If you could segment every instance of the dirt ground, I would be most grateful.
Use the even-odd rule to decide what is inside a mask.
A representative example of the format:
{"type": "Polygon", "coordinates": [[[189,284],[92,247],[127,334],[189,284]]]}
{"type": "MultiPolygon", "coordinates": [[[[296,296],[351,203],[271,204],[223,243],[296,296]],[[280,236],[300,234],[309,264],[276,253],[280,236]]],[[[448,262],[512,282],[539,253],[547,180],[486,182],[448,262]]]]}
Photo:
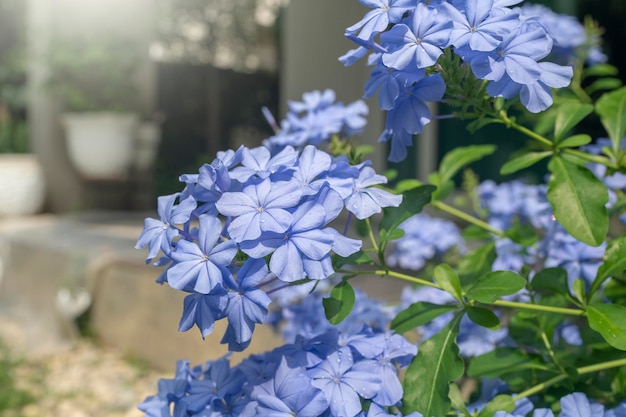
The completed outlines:
{"type": "Polygon", "coordinates": [[[68,349],[49,356],[45,356],[34,359],[16,358],[16,366],[11,369],[16,388],[28,393],[34,401],[20,408],[4,412],[0,411],[0,417],[139,417],[143,415],[135,406],[146,397],[155,393],[158,379],[167,375],[150,369],[143,364],[122,358],[111,351],[106,350],[87,340],[81,340],[68,349]]]}

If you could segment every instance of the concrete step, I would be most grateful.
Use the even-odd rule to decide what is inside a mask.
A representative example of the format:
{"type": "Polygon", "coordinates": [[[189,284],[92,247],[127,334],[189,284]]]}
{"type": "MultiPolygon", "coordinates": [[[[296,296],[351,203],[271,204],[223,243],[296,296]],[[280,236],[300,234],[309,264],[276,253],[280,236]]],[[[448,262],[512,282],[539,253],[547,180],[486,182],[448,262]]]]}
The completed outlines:
{"type": "MultiPolygon", "coordinates": [[[[69,346],[79,337],[75,319],[88,311],[88,330],[99,343],[119,350],[123,355],[146,362],[159,369],[172,370],[177,360],[185,358],[197,363],[218,358],[227,353],[226,346],[219,343],[226,327],[224,319],[216,324],[214,332],[204,341],[196,328],[184,333],[177,332],[185,294],[154,282],[161,270],[145,264],[146,250],[135,250],[134,245],[143,225],[143,218],[156,215],[147,213],[99,211],[62,216],[44,215],[0,220],[0,335],[28,355],[49,354],[69,346]]],[[[250,354],[263,352],[281,344],[281,338],[269,327],[261,326],[256,329],[251,346],[243,353],[233,355],[232,360],[236,362],[250,354]]],[[[365,281],[365,291],[390,300],[396,297],[402,287],[391,281],[371,279],[365,281]]]]}

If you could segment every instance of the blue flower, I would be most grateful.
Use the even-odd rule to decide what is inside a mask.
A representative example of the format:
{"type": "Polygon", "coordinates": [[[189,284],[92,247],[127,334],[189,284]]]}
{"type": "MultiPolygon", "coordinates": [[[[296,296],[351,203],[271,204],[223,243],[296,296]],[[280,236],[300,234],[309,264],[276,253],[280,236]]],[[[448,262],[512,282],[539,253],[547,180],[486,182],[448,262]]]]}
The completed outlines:
{"type": "Polygon", "coordinates": [[[369,40],[377,34],[386,30],[390,23],[399,23],[404,13],[410,10],[414,7],[414,0],[358,0],[364,5],[373,9],[366,14],[360,21],[346,29],[346,33],[355,34],[358,32],[358,38],[365,40],[369,40]]]}
{"type": "Polygon", "coordinates": [[[254,388],[252,398],[258,402],[257,411],[257,416],[288,417],[296,415],[302,417],[316,417],[321,415],[327,410],[329,405],[325,397],[319,389],[312,387],[310,378],[303,367],[289,367],[284,357],[277,368],[273,379],[254,388]]]}
{"type": "Polygon", "coordinates": [[[173,288],[183,290],[192,289],[198,293],[207,294],[222,284],[224,276],[229,274],[225,267],[230,264],[237,252],[237,247],[234,241],[227,241],[217,244],[222,232],[222,225],[218,218],[203,214],[199,219],[198,244],[183,239],[179,240],[175,249],[171,254],[171,258],[175,261],[174,265],[167,270],[167,282],[173,288]]]}
{"type": "Polygon", "coordinates": [[[179,235],[179,230],[174,226],[177,224],[184,224],[189,220],[192,212],[196,207],[196,201],[192,198],[183,199],[177,206],[174,201],[180,196],[180,192],[166,196],[160,196],[158,199],[158,212],[160,220],[150,218],[146,218],[144,222],[144,227],[135,246],[138,249],[148,246],[149,252],[146,261],[148,263],[157,256],[160,250],[166,255],[169,255],[171,251],[172,240],[179,235]]]}
{"type": "Polygon", "coordinates": [[[272,182],[268,177],[259,183],[246,186],[241,192],[225,192],[216,204],[220,213],[227,216],[235,216],[228,228],[228,232],[232,239],[239,243],[245,240],[256,240],[265,232],[284,233],[292,223],[292,216],[287,209],[296,206],[302,196],[302,192],[298,184],[294,182],[272,182]]]}
{"type": "Polygon", "coordinates": [[[560,417],[603,417],[604,413],[604,406],[597,403],[591,403],[585,394],[578,392],[562,397],[560,401],[561,409],[560,417]]]}
{"type": "Polygon", "coordinates": [[[236,343],[243,344],[250,341],[255,325],[263,322],[268,314],[268,307],[271,301],[265,292],[259,289],[258,286],[268,275],[268,270],[264,259],[254,259],[250,258],[243,265],[237,274],[237,280],[231,279],[226,279],[226,284],[231,291],[228,292],[228,304],[226,308],[226,313],[228,317],[230,333],[227,329],[228,338],[226,335],[225,340],[233,336],[236,343]]]}
{"type": "Polygon", "coordinates": [[[419,68],[425,68],[435,64],[439,56],[443,53],[442,48],[447,46],[453,26],[453,22],[441,14],[422,3],[418,3],[413,14],[411,25],[397,24],[388,31],[381,34],[381,42],[383,46],[389,49],[389,53],[383,53],[382,58],[383,63],[388,67],[401,70],[411,64],[419,68]]]}
{"type": "Polygon", "coordinates": [[[407,157],[406,147],[412,145],[412,135],[421,133],[425,125],[431,121],[431,113],[426,103],[427,101],[434,102],[441,100],[445,92],[446,86],[440,73],[423,78],[416,82],[406,83],[402,86],[393,108],[388,112],[384,131],[379,141],[386,141],[391,140],[391,151],[388,159],[393,162],[398,162],[407,157]]]}
{"type": "Polygon", "coordinates": [[[282,179],[289,179],[293,166],[297,160],[298,154],[296,150],[289,146],[285,147],[278,153],[272,156],[268,148],[261,146],[252,149],[246,148],[243,149],[241,166],[237,166],[230,171],[230,175],[234,178],[243,183],[247,181],[251,178],[257,178],[264,179],[270,177],[282,179]]]}
{"type": "Polygon", "coordinates": [[[214,327],[214,322],[225,317],[225,311],[228,301],[227,293],[221,286],[209,294],[193,293],[185,297],[183,311],[178,330],[182,332],[189,330],[195,325],[199,328],[203,339],[212,332],[214,327]]]}
{"type": "Polygon", "coordinates": [[[521,27],[506,35],[501,43],[495,50],[488,52],[477,52],[460,47],[458,51],[465,60],[469,60],[473,72],[478,78],[491,81],[498,81],[506,74],[517,84],[531,84],[537,81],[543,72],[538,62],[549,54],[552,46],[552,40],[545,30],[541,28],[537,28],[524,32],[521,27]]]}
{"type": "Polygon", "coordinates": [[[387,207],[391,206],[395,207],[399,206],[402,200],[402,196],[393,194],[389,192],[372,186],[380,184],[385,184],[387,181],[386,177],[376,174],[375,170],[368,166],[366,166],[361,169],[358,179],[354,179],[353,192],[345,201],[345,207],[359,219],[364,219],[381,212],[383,207],[387,207]]]}
{"type": "Polygon", "coordinates": [[[499,45],[504,35],[511,31],[511,27],[517,26],[519,16],[515,13],[492,13],[494,0],[465,0],[463,13],[458,12],[453,14],[454,27],[450,37],[450,43],[458,48],[468,45],[473,51],[492,51],[499,45]]]}
{"type": "Polygon", "coordinates": [[[591,285],[603,260],[604,253],[606,249],[606,241],[596,247],[591,246],[577,240],[559,226],[558,228],[544,238],[546,250],[546,254],[545,267],[563,267],[567,272],[570,291],[573,291],[573,284],[575,280],[580,278],[586,283],[587,287],[591,285]]]}
{"type": "Polygon", "coordinates": [[[353,368],[354,362],[353,356],[348,348],[343,348],[331,354],[321,363],[308,371],[309,375],[313,380],[312,385],[322,391],[329,404],[332,415],[338,417],[353,417],[362,411],[360,398],[369,399],[373,398],[380,388],[381,380],[378,374],[362,370],[357,367],[353,368]]]}
{"type": "Polygon", "coordinates": [[[399,266],[405,269],[419,270],[424,267],[427,261],[443,253],[456,246],[463,252],[464,246],[464,241],[457,226],[451,221],[430,216],[424,213],[420,213],[409,218],[399,225],[405,235],[395,241],[392,249],[387,258],[388,266],[399,266]]]}

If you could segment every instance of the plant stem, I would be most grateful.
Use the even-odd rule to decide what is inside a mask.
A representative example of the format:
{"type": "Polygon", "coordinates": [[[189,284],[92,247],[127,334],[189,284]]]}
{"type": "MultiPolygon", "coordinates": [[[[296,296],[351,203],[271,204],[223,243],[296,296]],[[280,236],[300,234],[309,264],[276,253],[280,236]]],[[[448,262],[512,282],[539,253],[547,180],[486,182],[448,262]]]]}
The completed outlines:
{"type": "Polygon", "coordinates": [[[549,306],[537,304],[531,304],[515,302],[503,300],[497,300],[491,304],[498,306],[525,309],[539,311],[555,313],[578,316],[584,316],[586,313],[582,310],[566,308],[549,306]]]}
{"type": "MultiPolygon", "coordinates": [[[[499,119],[504,122],[506,126],[514,129],[554,150],[556,144],[545,137],[525,127],[518,124],[509,118],[507,114],[502,110],[498,115],[499,119]]],[[[591,162],[601,164],[614,169],[619,169],[618,165],[608,159],[598,155],[593,155],[573,149],[567,148],[561,148],[559,151],[591,162]]]]}
{"type": "MultiPolygon", "coordinates": [[[[563,373],[520,393],[513,397],[514,401],[533,395],[569,377],[567,374],[563,373]]],[[[577,368],[576,371],[580,375],[596,372],[621,366],[626,366],[626,358],[622,358],[593,365],[577,368]]]]}
{"type": "Polygon", "coordinates": [[[427,280],[421,278],[415,277],[397,272],[388,270],[374,270],[372,271],[367,271],[364,273],[372,273],[383,277],[385,276],[389,276],[407,281],[414,283],[420,284],[443,290],[439,285],[427,280]]]}
{"type": "Polygon", "coordinates": [[[370,240],[374,249],[378,254],[379,252],[379,247],[376,241],[371,224],[370,219],[366,217],[365,222],[367,227],[370,240]]]}
{"type": "Polygon", "coordinates": [[[432,201],[431,205],[436,208],[447,213],[455,216],[467,222],[475,225],[500,237],[505,237],[505,232],[488,224],[488,223],[481,220],[469,214],[464,212],[441,201],[432,201]]]}

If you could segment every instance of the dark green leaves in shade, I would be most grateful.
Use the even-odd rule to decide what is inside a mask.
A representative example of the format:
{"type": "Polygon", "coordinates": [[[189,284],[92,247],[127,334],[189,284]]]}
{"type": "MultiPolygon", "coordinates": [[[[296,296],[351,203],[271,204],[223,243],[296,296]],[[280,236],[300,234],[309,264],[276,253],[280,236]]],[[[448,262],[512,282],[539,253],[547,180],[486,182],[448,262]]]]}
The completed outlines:
{"type": "Polygon", "coordinates": [[[324,298],[322,301],[326,317],[330,323],[335,325],[338,324],[346,318],[350,314],[355,303],[355,294],[353,289],[347,281],[342,281],[333,288],[329,298],[324,298]]]}
{"type": "Polygon", "coordinates": [[[620,142],[626,131],[626,86],[614,91],[606,93],[600,97],[596,103],[595,109],[612,142],[613,150],[616,151],[620,149],[620,142]]]}
{"type": "Polygon", "coordinates": [[[466,294],[466,298],[489,304],[494,302],[501,297],[514,294],[521,290],[526,285],[526,280],[518,274],[508,271],[495,271],[487,274],[478,279],[476,283],[470,287],[466,294]]]}
{"type": "Polygon", "coordinates": [[[459,351],[456,341],[459,331],[459,324],[463,313],[458,313],[446,326],[435,335],[421,344],[418,353],[409,366],[406,372],[403,384],[404,391],[403,404],[403,415],[416,411],[425,416],[445,416],[450,409],[451,403],[449,396],[449,383],[463,376],[464,366],[463,361],[459,355],[459,351]]]}
{"type": "Polygon", "coordinates": [[[591,286],[589,293],[590,296],[595,293],[606,280],[613,275],[620,273],[626,269],[626,235],[623,235],[609,242],[604,257],[604,263],[599,268],[596,276],[591,286]]]}
{"type": "Polygon", "coordinates": [[[433,185],[424,185],[409,190],[403,193],[403,199],[401,204],[397,207],[384,208],[384,216],[381,222],[380,229],[380,241],[381,245],[386,242],[395,238],[401,237],[394,233],[399,225],[408,218],[420,212],[427,203],[431,202],[431,196],[435,189],[433,185]]]}
{"type": "Polygon", "coordinates": [[[626,307],[614,304],[592,303],[587,308],[587,314],[590,327],[602,335],[602,336],[610,345],[619,350],[626,351],[626,307]]]}
{"type": "Polygon", "coordinates": [[[548,165],[551,174],[547,196],[553,208],[554,214],[559,223],[575,238],[591,246],[598,246],[604,241],[608,228],[608,213],[605,206],[608,201],[608,193],[605,185],[587,169],[559,156],[555,156],[548,165]]]}
{"type": "Polygon", "coordinates": [[[498,330],[501,326],[500,320],[494,312],[488,309],[480,307],[468,307],[466,311],[471,321],[480,326],[487,328],[491,330],[498,330]]]}
{"type": "Polygon", "coordinates": [[[391,329],[399,333],[403,333],[425,324],[431,321],[437,317],[458,308],[458,306],[452,305],[441,305],[425,302],[418,302],[412,304],[407,308],[402,311],[395,317],[391,323],[391,329]]]}
{"type": "Polygon", "coordinates": [[[553,268],[547,268],[540,271],[532,278],[531,285],[533,290],[541,293],[545,293],[568,294],[569,292],[567,272],[562,268],[557,267],[553,268]]]}
{"type": "Polygon", "coordinates": [[[434,277],[438,284],[447,292],[451,295],[458,301],[462,303],[463,301],[462,295],[461,284],[458,276],[454,270],[450,266],[446,264],[440,264],[435,267],[434,272],[434,277]]]}

